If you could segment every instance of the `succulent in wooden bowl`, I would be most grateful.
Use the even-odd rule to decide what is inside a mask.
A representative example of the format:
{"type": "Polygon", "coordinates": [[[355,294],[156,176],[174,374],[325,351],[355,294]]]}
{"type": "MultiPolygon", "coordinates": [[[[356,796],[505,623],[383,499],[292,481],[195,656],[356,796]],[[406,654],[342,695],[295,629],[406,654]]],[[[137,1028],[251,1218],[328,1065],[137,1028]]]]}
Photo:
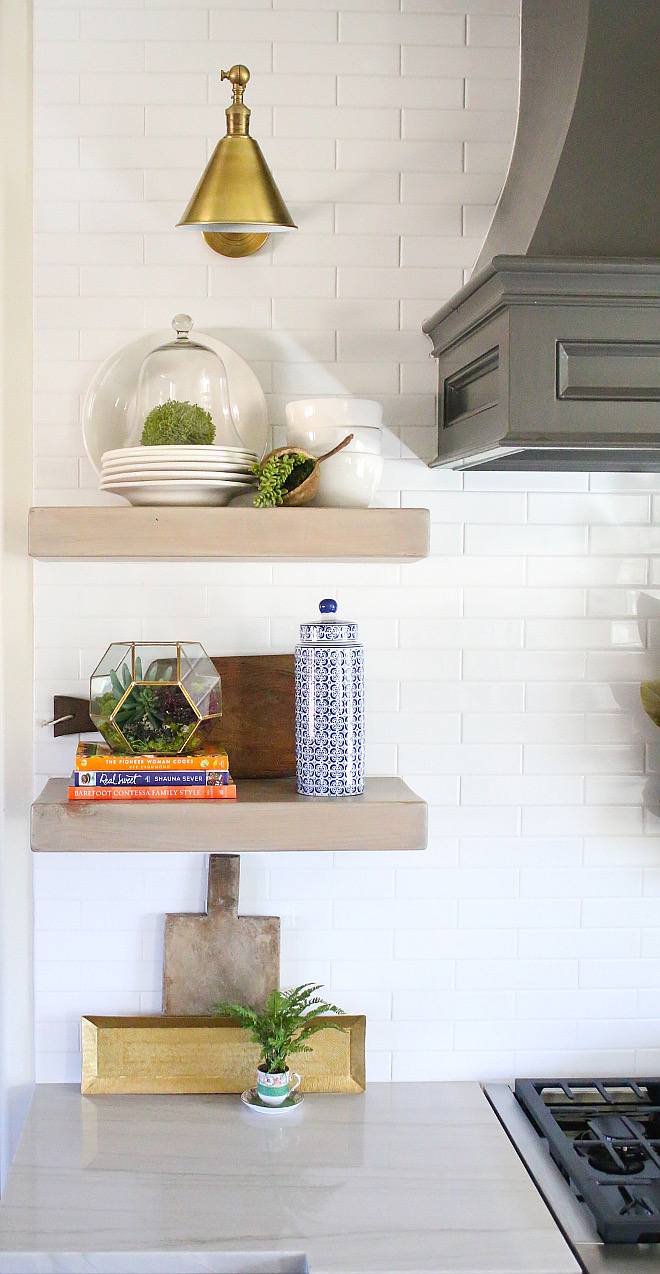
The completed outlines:
{"type": "Polygon", "coordinates": [[[262,508],[279,506],[298,507],[309,504],[318,493],[321,463],[348,445],[353,440],[353,434],[349,434],[341,443],[320,457],[316,457],[296,447],[281,447],[271,452],[259,463],[252,466],[259,488],[253,504],[262,508]]]}

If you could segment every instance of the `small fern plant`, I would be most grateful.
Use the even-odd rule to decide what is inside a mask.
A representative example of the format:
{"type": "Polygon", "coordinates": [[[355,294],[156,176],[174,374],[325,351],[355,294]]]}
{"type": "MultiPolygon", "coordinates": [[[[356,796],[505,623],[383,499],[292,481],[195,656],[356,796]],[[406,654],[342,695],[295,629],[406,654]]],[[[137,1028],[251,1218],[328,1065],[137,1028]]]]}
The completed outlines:
{"type": "Polygon", "coordinates": [[[249,1031],[251,1039],[259,1045],[261,1052],[260,1069],[268,1073],[284,1073],[287,1069],[287,1056],[312,1051],[306,1041],[322,1029],[345,1029],[339,1021],[319,1020],[324,1013],[343,1014],[341,1009],[316,995],[322,988],[319,984],[306,983],[286,991],[272,990],[261,1013],[248,1006],[224,1002],[214,1005],[214,1013],[231,1018],[249,1031]]]}

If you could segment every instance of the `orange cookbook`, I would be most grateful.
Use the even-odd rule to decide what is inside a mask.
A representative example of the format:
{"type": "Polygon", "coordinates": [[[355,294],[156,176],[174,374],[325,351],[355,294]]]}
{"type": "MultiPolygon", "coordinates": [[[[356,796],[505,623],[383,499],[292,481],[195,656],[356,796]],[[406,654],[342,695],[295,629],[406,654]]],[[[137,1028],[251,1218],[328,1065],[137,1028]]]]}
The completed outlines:
{"type": "Polygon", "coordinates": [[[137,755],[123,755],[115,753],[105,744],[80,743],[77,750],[75,764],[75,771],[121,770],[128,771],[167,770],[229,770],[228,753],[216,746],[201,746],[193,754],[168,756],[155,754],[137,755]]]}
{"type": "Polygon", "coordinates": [[[236,784],[230,783],[222,786],[204,787],[136,787],[78,787],[71,785],[68,789],[68,800],[136,800],[159,801],[189,799],[236,799],[236,784]]]}

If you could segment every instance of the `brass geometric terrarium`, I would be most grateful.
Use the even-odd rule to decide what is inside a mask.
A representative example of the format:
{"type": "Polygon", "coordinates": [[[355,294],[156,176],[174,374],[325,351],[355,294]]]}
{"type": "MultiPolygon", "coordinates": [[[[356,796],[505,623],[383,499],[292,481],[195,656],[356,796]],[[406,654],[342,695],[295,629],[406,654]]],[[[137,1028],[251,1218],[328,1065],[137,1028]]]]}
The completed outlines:
{"type": "Polygon", "coordinates": [[[206,724],[221,716],[221,683],[219,674],[199,643],[180,642],[158,643],[112,643],[92,674],[90,681],[90,716],[112,750],[119,753],[173,755],[191,752],[207,731],[206,724]]]}

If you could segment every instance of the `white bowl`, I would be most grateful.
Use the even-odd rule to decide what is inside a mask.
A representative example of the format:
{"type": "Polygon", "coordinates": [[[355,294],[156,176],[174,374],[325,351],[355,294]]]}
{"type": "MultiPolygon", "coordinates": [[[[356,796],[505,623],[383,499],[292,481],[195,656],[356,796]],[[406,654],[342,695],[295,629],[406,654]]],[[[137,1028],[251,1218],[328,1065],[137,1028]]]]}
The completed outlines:
{"type": "Polygon", "coordinates": [[[328,425],[345,426],[348,432],[353,426],[378,428],[382,421],[383,408],[380,403],[370,400],[347,397],[328,397],[324,398],[299,400],[287,404],[285,410],[287,425],[307,427],[313,425],[328,425]]]}
{"type": "Polygon", "coordinates": [[[344,450],[348,452],[359,452],[380,455],[382,448],[382,433],[381,428],[349,425],[311,424],[306,426],[301,424],[287,424],[286,437],[288,446],[295,446],[308,451],[312,454],[318,456],[330,450],[341,442],[348,434],[353,433],[353,438],[344,450]]]}
{"type": "Polygon", "coordinates": [[[366,453],[350,453],[345,449],[320,465],[320,481],[319,490],[314,502],[317,506],[326,507],[367,508],[377,492],[382,473],[383,457],[378,455],[366,453]]]}

